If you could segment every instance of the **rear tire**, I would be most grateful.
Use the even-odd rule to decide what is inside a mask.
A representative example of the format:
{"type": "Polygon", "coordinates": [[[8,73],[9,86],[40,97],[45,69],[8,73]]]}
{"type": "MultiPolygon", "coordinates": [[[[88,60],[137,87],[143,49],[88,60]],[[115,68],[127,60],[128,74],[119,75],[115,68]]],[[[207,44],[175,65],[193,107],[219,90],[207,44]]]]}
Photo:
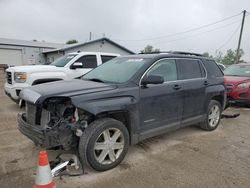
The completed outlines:
{"type": "Polygon", "coordinates": [[[218,126],[220,122],[222,110],[221,104],[217,101],[215,100],[211,100],[208,106],[206,117],[204,121],[205,122],[200,123],[200,127],[205,130],[210,131],[215,130],[218,126]]]}
{"type": "Polygon", "coordinates": [[[86,164],[98,171],[105,171],[113,168],[119,164],[124,158],[127,152],[129,145],[129,134],[127,129],[123,123],[114,119],[110,118],[102,118],[95,121],[89,125],[89,127],[84,130],[83,134],[80,139],[79,144],[79,154],[82,165],[86,164]]]}

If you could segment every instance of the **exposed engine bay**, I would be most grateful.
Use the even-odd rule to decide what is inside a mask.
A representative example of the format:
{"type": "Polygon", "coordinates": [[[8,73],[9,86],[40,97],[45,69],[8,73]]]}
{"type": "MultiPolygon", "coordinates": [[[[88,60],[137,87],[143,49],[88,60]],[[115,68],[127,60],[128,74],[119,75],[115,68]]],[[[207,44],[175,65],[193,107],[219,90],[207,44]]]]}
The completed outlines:
{"type": "Polygon", "coordinates": [[[79,138],[84,130],[90,122],[91,118],[91,114],[83,110],[79,109],[72,105],[70,99],[66,98],[50,98],[44,102],[43,106],[36,106],[33,104],[26,102],[26,111],[25,118],[27,123],[36,127],[43,131],[44,139],[43,143],[36,143],[43,147],[49,149],[58,149],[69,150],[75,147],[77,147],[79,138]]]}

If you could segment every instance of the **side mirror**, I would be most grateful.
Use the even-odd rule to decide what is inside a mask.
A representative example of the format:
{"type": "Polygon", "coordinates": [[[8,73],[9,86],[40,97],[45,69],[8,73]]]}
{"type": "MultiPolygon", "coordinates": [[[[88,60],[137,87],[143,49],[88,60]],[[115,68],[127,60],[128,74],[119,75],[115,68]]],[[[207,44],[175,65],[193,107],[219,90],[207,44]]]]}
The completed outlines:
{"type": "Polygon", "coordinates": [[[83,68],[83,63],[81,62],[75,62],[71,65],[71,69],[74,69],[83,68]]]}
{"type": "Polygon", "coordinates": [[[148,84],[160,84],[164,83],[164,78],[162,76],[154,75],[149,75],[147,76],[146,76],[142,79],[141,84],[145,86],[148,84]]]}

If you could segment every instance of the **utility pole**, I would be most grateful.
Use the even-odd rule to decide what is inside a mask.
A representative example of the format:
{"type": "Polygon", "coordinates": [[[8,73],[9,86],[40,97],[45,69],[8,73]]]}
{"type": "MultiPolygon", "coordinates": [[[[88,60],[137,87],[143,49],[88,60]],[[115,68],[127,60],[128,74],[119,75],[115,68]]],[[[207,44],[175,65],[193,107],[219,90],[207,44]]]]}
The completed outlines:
{"type": "Polygon", "coordinates": [[[91,31],[89,34],[89,41],[91,41],[92,35],[91,31]]]}
{"type": "Polygon", "coordinates": [[[242,21],[241,26],[240,34],[238,43],[237,52],[236,53],[235,64],[238,63],[239,59],[239,55],[241,43],[243,28],[244,28],[244,24],[245,20],[246,10],[244,10],[243,13],[242,21]]]}

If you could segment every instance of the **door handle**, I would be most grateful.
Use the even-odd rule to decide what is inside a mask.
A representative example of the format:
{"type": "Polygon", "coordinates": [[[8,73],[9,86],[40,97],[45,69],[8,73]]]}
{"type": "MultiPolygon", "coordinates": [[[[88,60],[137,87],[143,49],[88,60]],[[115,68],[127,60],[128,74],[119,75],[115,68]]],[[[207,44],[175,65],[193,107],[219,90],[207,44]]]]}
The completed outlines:
{"type": "Polygon", "coordinates": [[[208,81],[204,81],[204,85],[208,85],[209,84],[208,81]]]}
{"type": "Polygon", "coordinates": [[[179,85],[175,85],[174,84],[173,89],[177,90],[181,89],[181,86],[179,85]]]}

